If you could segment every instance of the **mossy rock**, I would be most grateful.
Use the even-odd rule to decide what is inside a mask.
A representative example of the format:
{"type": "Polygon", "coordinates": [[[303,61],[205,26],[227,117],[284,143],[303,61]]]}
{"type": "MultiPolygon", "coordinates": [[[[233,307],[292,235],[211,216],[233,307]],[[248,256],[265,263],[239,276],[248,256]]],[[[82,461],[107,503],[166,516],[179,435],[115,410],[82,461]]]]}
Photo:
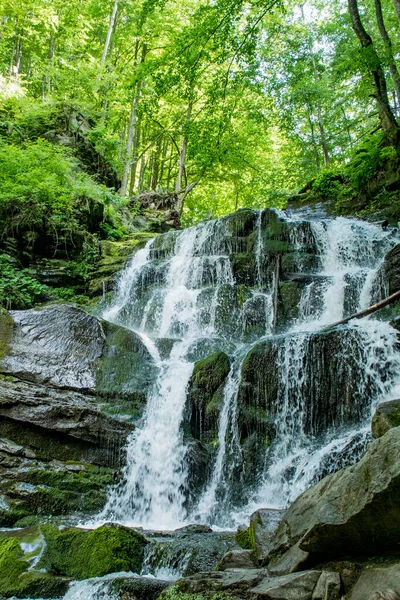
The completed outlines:
{"type": "Polygon", "coordinates": [[[10,314],[7,310],[0,308],[0,361],[9,351],[9,347],[12,341],[13,333],[13,326],[14,328],[13,320],[10,314]]]}
{"type": "Polygon", "coordinates": [[[4,595],[8,595],[19,589],[20,585],[19,578],[28,568],[28,564],[24,557],[24,553],[18,541],[12,538],[0,539],[0,594],[4,595]]]}
{"type": "Polygon", "coordinates": [[[400,400],[392,400],[379,404],[373,417],[371,426],[373,438],[379,438],[386,434],[392,428],[400,426],[400,400]]]}
{"type": "Polygon", "coordinates": [[[302,286],[297,282],[281,282],[279,286],[279,298],[278,307],[277,322],[279,327],[285,327],[299,316],[299,308],[302,292],[302,286]]]}
{"type": "Polygon", "coordinates": [[[230,369],[230,364],[229,357],[224,352],[218,351],[205,358],[196,362],[194,368],[190,385],[202,390],[205,395],[214,393],[224,381],[230,369]]]}
{"type": "Polygon", "coordinates": [[[107,524],[97,529],[88,532],[77,528],[68,528],[61,531],[52,525],[45,525],[41,527],[46,543],[46,548],[40,566],[45,568],[54,574],[67,576],[79,580],[94,577],[100,577],[114,572],[129,571],[140,573],[142,567],[145,547],[148,542],[145,537],[133,530],[122,526],[111,524],[107,524]]]}

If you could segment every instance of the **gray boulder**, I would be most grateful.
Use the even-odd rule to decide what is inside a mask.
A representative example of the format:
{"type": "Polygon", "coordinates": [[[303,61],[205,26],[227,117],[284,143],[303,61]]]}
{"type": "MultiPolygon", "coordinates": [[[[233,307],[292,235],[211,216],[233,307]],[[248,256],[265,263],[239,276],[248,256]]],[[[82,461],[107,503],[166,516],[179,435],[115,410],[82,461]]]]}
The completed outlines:
{"type": "MultiPolygon", "coordinates": [[[[266,578],[259,584],[250,590],[255,597],[265,600],[312,600],[313,592],[321,575],[321,571],[303,571],[305,572],[292,574],[281,577],[266,578]]],[[[340,600],[338,596],[335,600],[340,600]]]]}
{"type": "Polygon", "coordinates": [[[241,549],[243,550],[233,550],[225,554],[222,558],[218,565],[218,571],[224,571],[227,569],[250,569],[258,567],[258,562],[253,551],[247,550],[241,549]]]}
{"type": "Polygon", "coordinates": [[[400,562],[390,567],[384,568],[373,568],[365,569],[352,591],[350,596],[350,600],[368,600],[374,592],[383,591],[390,589],[400,594],[400,562]]]}
{"type": "Polygon", "coordinates": [[[344,469],[324,479],[301,495],[287,511],[274,536],[273,547],[269,555],[270,565],[278,569],[288,561],[288,556],[294,553],[294,557],[286,567],[287,572],[298,570],[302,565],[320,562],[325,559],[338,558],[344,555],[373,554],[397,550],[400,542],[400,507],[398,502],[400,486],[400,429],[396,428],[391,430],[383,437],[371,443],[364,457],[355,465],[344,469]]]}
{"type": "Polygon", "coordinates": [[[400,426],[400,400],[392,400],[379,404],[373,416],[371,427],[373,438],[379,438],[386,434],[391,428],[400,426]]]}

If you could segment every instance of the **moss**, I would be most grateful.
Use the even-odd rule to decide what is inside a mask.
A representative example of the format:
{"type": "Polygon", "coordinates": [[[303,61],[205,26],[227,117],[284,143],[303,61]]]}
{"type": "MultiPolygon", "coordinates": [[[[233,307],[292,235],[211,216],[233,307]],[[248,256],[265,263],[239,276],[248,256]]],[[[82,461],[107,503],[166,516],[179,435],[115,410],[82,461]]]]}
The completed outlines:
{"type": "Polygon", "coordinates": [[[44,525],[41,529],[46,541],[46,549],[40,565],[44,567],[58,575],[64,575],[78,579],[83,579],[102,576],[113,572],[130,571],[139,573],[143,564],[144,547],[147,543],[146,539],[135,531],[121,526],[111,525],[105,525],[93,531],[86,531],[75,528],[68,528],[62,531],[51,525],[44,525]]]}
{"type": "Polygon", "coordinates": [[[244,530],[238,531],[235,537],[237,542],[243,549],[252,550],[253,552],[257,552],[256,537],[256,526],[258,521],[252,519],[248,528],[244,530]]]}
{"type": "Polygon", "coordinates": [[[204,592],[200,594],[196,593],[188,593],[181,590],[179,582],[176,584],[168,588],[159,596],[158,600],[243,600],[238,596],[231,592],[216,592],[212,590],[204,592]]]}
{"type": "Polygon", "coordinates": [[[231,255],[231,260],[232,270],[235,280],[239,284],[250,285],[250,286],[254,285],[255,281],[256,265],[256,258],[254,253],[236,253],[231,255]]]}
{"type": "Polygon", "coordinates": [[[0,359],[1,361],[9,351],[9,347],[11,343],[13,334],[13,320],[10,313],[4,309],[0,308],[0,359]]]}
{"type": "Polygon", "coordinates": [[[12,538],[4,538],[0,540],[0,594],[11,595],[20,587],[20,576],[28,569],[28,564],[24,559],[24,554],[18,541],[12,538]]]}
{"type": "Polygon", "coordinates": [[[194,367],[192,378],[192,381],[196,387],[202,388],[206,391],[212,391],[218,388],[225,379],[230,369],[230,362],[228,356],[223,352],[218,351],[203,359],[198,361],[197,361],[194,367]]]}

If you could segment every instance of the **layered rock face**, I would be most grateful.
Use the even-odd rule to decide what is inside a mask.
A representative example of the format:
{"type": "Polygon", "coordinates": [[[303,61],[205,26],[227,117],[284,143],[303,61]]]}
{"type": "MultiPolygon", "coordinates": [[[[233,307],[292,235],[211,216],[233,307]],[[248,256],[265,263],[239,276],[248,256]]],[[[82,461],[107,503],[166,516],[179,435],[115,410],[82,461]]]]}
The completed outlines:
{"type": "Polygon", "coordinates": [[[147,391],[155,372],[155,367],[147,350],[137,335],[125,329],[97,319],[76,308],[59,305],[38,310],[0,313],[1,333],[0,417],[1,491],[3,495],[2,519],[5,525],[30,514],[61,514],[77,511],[91,512],[103,506],[106,486],[114,482],[114,471],[124,463],[124,447],[128,436],[143,411],[147,391]]]}

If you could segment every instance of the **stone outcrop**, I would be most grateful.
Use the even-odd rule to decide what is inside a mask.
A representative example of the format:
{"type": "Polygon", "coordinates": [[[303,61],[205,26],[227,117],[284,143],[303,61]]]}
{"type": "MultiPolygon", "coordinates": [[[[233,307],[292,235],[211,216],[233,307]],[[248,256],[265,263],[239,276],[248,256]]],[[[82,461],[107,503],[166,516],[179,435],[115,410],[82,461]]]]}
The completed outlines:
{"type": "Polygon", "coordinates": [[[91,512],[100,509],[105,499],[105,488],[115,481],[115,468],[123,464],[126,439],[143,410],[147,391],[154,377],[155,367],[147,350],[137,335],[123,328],[98,319],[73,306],[55,305],[40,310],[0,312],[0,491],[3,495],[0,511],[0,522],[9,525],[31,514],[60,514],[78,511],[91,512]]]}
{"type": "Polygon", "coordinates": [[[400,428],[394,428],[381,438],[371,443],[362,459],[355,465],[344,469],[324,479],[301,495],[287,511],[274,536],[273,547],[269,554],[269,567],[276,571],[283,566],[288,573],[310,564],[348,555],[372,555],[381,552],[397,551],[400,539],[400,519],[398,497],[400,486],[400,428]]]}
{"type": "Polygon", "coordinates": [[[400,562],[387,567],[376,567],[365,569],[352,590],[350,600],[368,600],[376,592],[382,592],[390,589],[400,595],[400,562]]]}
{"type": "Polygon", "coordinates": [[[372,420],[371,428],[373,437],[378,438],[386,434],[391,428],[400,426],[400,400],[392,400],[379,404],[377,407],[372,420]]]}
{"type": "Polygon", "coordinates": [[[310,570],[278,577],[271,577],[267,570],[261,569],[231,569],[223,572],[213,573],[202,573],[180,580],[169,592],[161,595],[161,599],[171,597],[175,600],[194,600],[200,597],[204,600],[211,600],[216,597],[220,600],[333,600],[340,600],[341,584],[339,574],[318,570],[310,570]]]}

